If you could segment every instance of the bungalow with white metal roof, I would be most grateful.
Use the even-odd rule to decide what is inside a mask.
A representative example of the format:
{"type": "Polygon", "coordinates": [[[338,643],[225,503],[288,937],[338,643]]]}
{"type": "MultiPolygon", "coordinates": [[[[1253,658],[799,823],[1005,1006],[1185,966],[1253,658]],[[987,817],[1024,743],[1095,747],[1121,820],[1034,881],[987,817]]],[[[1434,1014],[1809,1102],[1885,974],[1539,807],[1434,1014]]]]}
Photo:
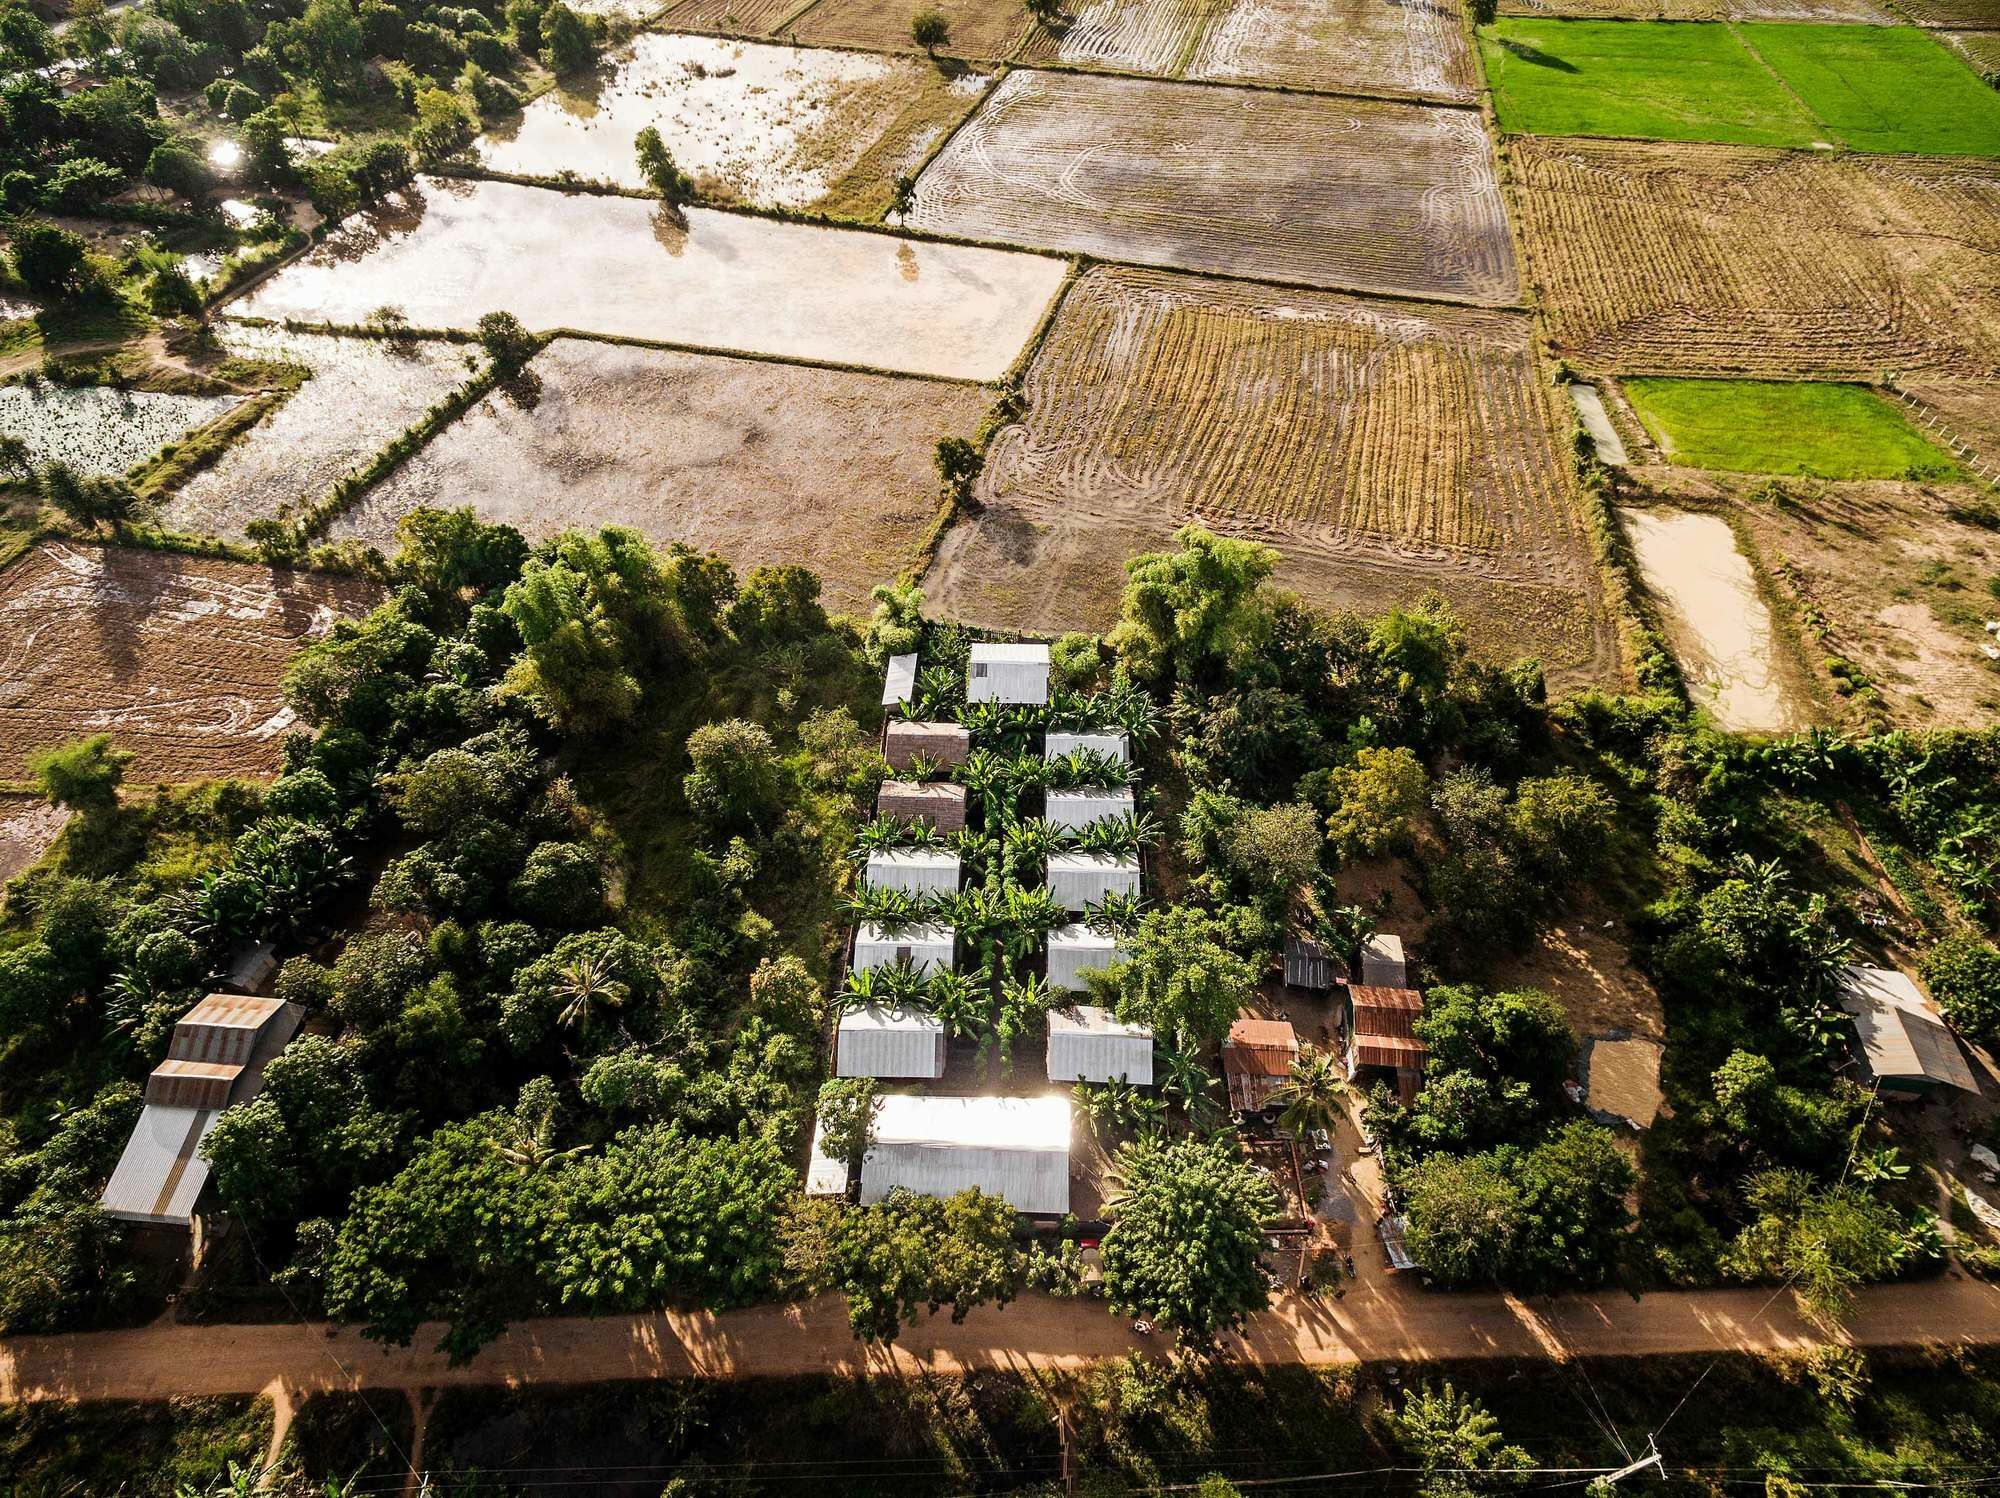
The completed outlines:
{"type": "Polygon", "coordinates": [[[1132,789],[1121,786],[1099,786],[1046,792],[1045,819],[1052,827],[1063,829],[1079,829],[1099,821],[1133,816],[1135,803],[1132,789]]]}
{"type": "Polygon", "coordinates": [[[1136,857],[1087,852],[1052,853],[1047,860],[1046,889],[1066,910],[1081,911],[1111,895],[1138,895],[1140,888],[1140,866],[1136,857]]]}
{"type": "Polygon", "coordinates": [[[1063,731],[1051,730],[1045,736],[1045,760],[1054,761],[1073,751],[1085,751],[1112,757],[1122,763],[1129,763],[1129,745],[1127,735],[1116,731],[1063,731]]]}
{"type": "Polygon", "coordinates": [[[891,1008],[873,1004],[853,1007],[842,1013],[836,1030],[836,1076],[931,1080],[939,1079],[945,1071],[946,1035],[944,1024],[934,1016],[916,1010],[891,1008]]]}
{"type": "Polygon", "coordinates": [[[1070,1211],[1069,1163],[1072,1123],[1070,1102],[1061,1095],[1030,1097],[944,1097],[895,1094],[879,1099],[870,1148],[861,1171],[861,1199],[864,1204],[879,1202],[897,1187],[932,1197],[947,1197],[972,1187],[1003,1198],[1022,1214],[1057,1217],[1070,1211]]]}
{"type": "Polygon", "coordinates": [[[1106,1008],[1081,1004],[1069,1010],[1053,1009],[1048,1013],[1047,1074],[1051,1082],[1126,1082],[1136,1086],[1151,1086],[1154,1080],[1154,1039],[1150,1027],[1120,1021],[1106,1008]]]}
{"type": "Polygon", "coordinates": [[[862,923],[857,929],[851,966],[857,974],[906,964],[920,971],[950,971],[953,964],[956,931],[951,926],[928,924],[912,925],[891,932],[876,923],[862,923]]]}
{"type": "Polygon", "coordinates": [[[1051,656],[1047,645],[1023,643],[977,643],[971,646],[968,670],[967,701],[971,703],[989,702],[1040,705],[1047,703],[1051,656]]]}
{"type": "Polygon", "coordinates": [[[1104,970],[1120,960],[1123,954],[1117,938],[1083,923],[1075,923],[1051,929],[1047,939],[1046,981],[1052,990],[1081,991],[1086,988],[1081,975],[1088,970],[1104,970]]]}
{"type": "Polygon", "coordinates": [[[959,888],[960,860],[958,853],[942,849],[905,848],[881,850],[871,853],[863,870],[863,883],[867,888],[894,889],[918,896],[953,894],[959,888]]]}

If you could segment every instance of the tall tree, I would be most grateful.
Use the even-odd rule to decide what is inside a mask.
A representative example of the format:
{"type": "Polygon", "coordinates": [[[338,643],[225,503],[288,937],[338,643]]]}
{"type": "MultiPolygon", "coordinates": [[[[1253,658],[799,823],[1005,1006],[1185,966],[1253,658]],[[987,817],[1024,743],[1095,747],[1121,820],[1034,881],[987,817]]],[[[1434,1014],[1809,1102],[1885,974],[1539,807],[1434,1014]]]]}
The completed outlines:
{"type": "Polygon", "coordinates": [[[1117,1187],[1106,1207],[1114,1221],[1102,1244],[1105,1283],[1113,1304],[1122,1314],[1146,1316],[1202,1339],[1266,1304],[1268,1291],[1260,1263],[1264,1224],[1280,1207],[1274,1189],[1247,1163],[1229,1139],[1184,1138],[1170,1141],[1147,1135],[1121,1149],[1113,1166],[1117,1187]]]}

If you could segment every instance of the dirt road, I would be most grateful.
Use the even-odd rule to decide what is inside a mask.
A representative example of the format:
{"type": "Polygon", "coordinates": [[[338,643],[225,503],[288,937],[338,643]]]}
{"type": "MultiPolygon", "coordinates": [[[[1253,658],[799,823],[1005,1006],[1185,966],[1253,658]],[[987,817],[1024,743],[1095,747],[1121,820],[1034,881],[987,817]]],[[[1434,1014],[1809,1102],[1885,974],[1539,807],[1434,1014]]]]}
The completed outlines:
{"type": "MultiPolygon", "coordinates": [[[[0,1399],[110,1399],[258,1392],[278,1383],[297,1391],[356,1386],[411,1389],[470,1384],[570,1384],[695,1374],[723,1378],[872,1370],[1071,1366],[1151,1346],[1097,1303],[1034,1298],[974,1314],[960,1327],[941,1316],[915,1323],[890,1353],[865,1350],[852,1340],[838,1300],[727,1313],[533,1321],[516,1327],[466,1367],[453,1369],[433,1350],[438,1329],[426,1327],[409,1349],[382,1349],[353,1332],[301,1325],[154,1326],[127,1331],[0,1340],[0,1399]]],[[[1815,1341],[1785,1297],[1754,1290],[1563,1298],[1531,1304],[1498,1295],[1441,1295],[1400,1280],[1376,1289],[1363,1284],[1340,1301],[1287,1299],[1254,1321],[1237,1353],[1262,1362],[1344,1363],[1573,1353],[1595,1355],[1781,1350],[1815,1341]]],[[[2000,1290],[1968,1278],[1948,1277],[1864,1293],[1850,1332],[1866,1345],[2000,1343],[2000,1290]]]]}

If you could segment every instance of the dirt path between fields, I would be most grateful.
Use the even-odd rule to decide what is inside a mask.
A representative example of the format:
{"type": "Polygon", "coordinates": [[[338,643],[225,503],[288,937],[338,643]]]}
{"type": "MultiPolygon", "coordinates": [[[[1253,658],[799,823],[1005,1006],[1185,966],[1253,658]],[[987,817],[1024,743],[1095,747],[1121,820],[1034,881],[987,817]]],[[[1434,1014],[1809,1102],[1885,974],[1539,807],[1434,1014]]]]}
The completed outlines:
{"type": "MultiPolygon", "coordinates": [[[[440,1328],[422,1328],[411,1348],[385,1348],[321,1325],[158,1325],[125,1331],[0,1339],[0,1399],[114,1399],[261,1392],[275,1380],[300,1393],[332,1388],[428,1389],[456,1385],[577,1384],[690,1375],[723,1378],[830,1373],[1071,1367],[1163,1344],[1141,1337],[1097,1303],[1032,1296],[1000,1310],[981,1310],[956,1327],[943,1316],[918,1321],[889,1352],[854,1342],[837,1298],[719,1314],[666,1314],[604,1319],[550,1318],[519,1324],[465,1367],[452,1368],[434,1348],[440,1328]]],[[[1432,1295],[1408,1280],[1375,1287],[1362,1281],[1341,1300],[1288,1297],[1228,1342],[1227,1352],[1256,1362],[1321,1364],[1574,1354],[1591,1356],[1787,1350],[1818,1340],[1792,1310],[1789,1296],[1750,1290],[1566,1297],[1532,1304],[1498,1294],[1432,1295]]],[[[2000,1288],[1949,1274],[1939,1279],[1872,1289],[1862,1295],[1849,1335],[1860,1345],[2000,1344],[2000,1288]]]]}

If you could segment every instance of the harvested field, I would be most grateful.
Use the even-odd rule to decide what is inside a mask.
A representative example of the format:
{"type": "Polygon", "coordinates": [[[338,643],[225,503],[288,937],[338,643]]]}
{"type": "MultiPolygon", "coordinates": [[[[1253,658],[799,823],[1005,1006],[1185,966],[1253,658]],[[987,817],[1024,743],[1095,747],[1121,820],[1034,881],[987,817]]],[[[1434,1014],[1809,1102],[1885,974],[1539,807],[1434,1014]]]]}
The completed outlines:
{"type": "Polygon", "coordinates": [[[820,0],[784,29],[790,39],[810,45],[852,46],[868,49],[918,51],[910,33],[913,15],[920,9],[934,9],[946,18],[949,38],[937,51],[946,56],[995,61],[1011,56],[1031,24],[1018,0],[938,0],[933,4],[921,4],[908,0],[820,0]]]}
{"type": "Polygon", "coordinates": [[[278,768],[281,736],[293,720],[278,690],[283,671],[302,642],[324,635],[341,616],[363,613],[379,593],[373,584],[219,560],[46,541],[0,574],[0,780],[21,778],[31,753],[91,733],[105,732],[136,755],[127,777],[136,782],[270,775],[278,768]]]}
{"type": "Polygon", "coordinates": [[[26,440],[31,462],[38,466],[60,461],[85,474],[107,476],[123,474],[146,460],[168,442],[179,439],[238,404],[242,397],[169,394],[98,387],[65,387],[42,382],[31,388],[21,382],[0,386],[0,432],[26,440]]]}
{"type": "Polygon", "coordinates": [[[687,0],[669,12],[663,23],[677,30],[751,36],[772,34],[780,24],[803,7],[807,0],[687,0]]]}
{"type": "Polygon", "coordinates": [[[1974,70],[1990,83],[2000,76],[2000,31],[1963,31],[1942,34],[1943,38],[1968,61],[1974,70]]]}
{"type": "Polygon", "coordinates": [[[1276,545],[1287,557],[1281,580],[1305,594],[1355,608],[1381,608],[1435,587],[1446,593],[1495,653],[1539,652],[1553,674],[1577,680],[1606,669],[1610,654],[1590,551],[1568,484],[1553,392],[1537,373],[1528,318],[1512,314],[1364,301],[1327,293],[1282,291],[1127,268],[1098,268],[1074,286],[1024,384],[1025,416],[995,438],[979,491],[983,510],[947,536],[925,586],[940,611],[987,625],[1045,631],[1108,625],[1114,615],[1126,555],[1160,547],[1190,519],[1276,545]]]}
{"type": "Polygon", "coordinates": [[[1873,377],[1884,369],[1968,376],[2000,372],[2000,165],[1948,159],[1840,157],[1749,149],[1605,141],[1521,139],[1508,148],[1529,276],[1541,293],[1554,347],[1573,364],[1623,372],[1873,377]]]}
{"type": "Polygon", "coordinates": [[[1460,8],[1446,0],[1235,0],[1207,32],[1187,71],[1189,77],[1368,92],[1382,91],[1461,101],[1475,98],[1479,74],[1460,8]]]}
{"type": "Polygon", "coordinates": [[[1990,476],[2000,476],[2000,383],[1922,379],[1902,382],[1905,389],[1922,404],[1915,418],[1920,431],[1953,439],[1970,449],[1972,466],[1990,476]],[[1938,434],[1929,422],[1932,417],[1943,424],[1944,434],[1938,434]]]}
{"type": "Polygon", "coordinates": [[[805,209],[830,206],[878,218],[890,204],[895,176],[914,167],[944,131],[976,103],[987,76],[970,72],[948,79],[931,65],[913,59],[745,42],[715,37],[645,33],[590,79],[586,91],[558,88],[534,100],[522,112],[489,128],[475,147],[485,166],[516,175],[554,177],[563,171],[636,189],[646,185],[637,167],[633,138],[645,126],[657,127],[674,160],[708,196],[765,206],[805,209]]]}
{"type": "Polygon", "coordinates": [[[1518,295],[1518,278],[1489,146],[1478,114],[1399,103],[1232,90],[1109,76],[1023,72],[1012,72],[921,175],[910,222],[949,234],[1077,251],[1105,258],[1324,286],[1507,304],[1518,295]]]}
{"type": "Polygon", "coordinates": [[[383,207],[352,219],[310,254],[259,285],[240,307],[249,315],[356,324],[382,303],[400,303],[414,327],[472,328],[488,310],[509,310],[529,326],[873,366],[912,373],[983,380],[1000,377],[1019,354],[1067,272],[1055,257],[911,241],[886,234],[791,224],[702,209],[675,210],[656,202],[515,185],[422,178],[383,207]]]}
{"type": "Polygon", "coordinates": [[[1898,10],[1917,25],[1950,29],[1985,30],[2000,29],[2000,0],[1894,0],[1898,10]]]}
{"type": "Polygon", "coordinates": [[[1215,0],[1088,0],[1066,7],[1064,19],[1051,28],[1038,26],[1020,51],[1018,60],[1028,64],[1053,62],[1173,76],[1182,67],[1215,14],[1215,0]]]}
{"type": "Polygon", "coordinates": [[[333,527],[333,538],[391,543],[400,517],[418,506],[465,504],[538,537],[571,527],[632,526],[663,542],[684,542],[717,552],[742,570],[765,562],[809,565],[824,576],[828,607],[858,608],[872,586],[912,563],[941,503],[931,455],[940,437],[972,435],[991,400],[979,387],[558,339],[532,363],[530,385],[503,386],[373,490],[333,527]]]}
{"type": "Polygon", "coordinates": [[[36,864],[60,834],[70,817],[68,809],[51,806],[41,796],[0,794],[0,885],[12,879],[36,864]]]}
{"type": "Polygon", "coordinates": [[[242,436],[218,462],[189,479],[163,506],[162,517],[173,528],[239,539],[247,523],[320,498],[335,481],[362,467],[429,407],[470,376],[466,347],[440,341],[394,347],[382,340],[287,332],[281,329],[218,324],[226,349],[246,357],[297,362],[313,370],[310,379],[272,414],[242,436]]]}

